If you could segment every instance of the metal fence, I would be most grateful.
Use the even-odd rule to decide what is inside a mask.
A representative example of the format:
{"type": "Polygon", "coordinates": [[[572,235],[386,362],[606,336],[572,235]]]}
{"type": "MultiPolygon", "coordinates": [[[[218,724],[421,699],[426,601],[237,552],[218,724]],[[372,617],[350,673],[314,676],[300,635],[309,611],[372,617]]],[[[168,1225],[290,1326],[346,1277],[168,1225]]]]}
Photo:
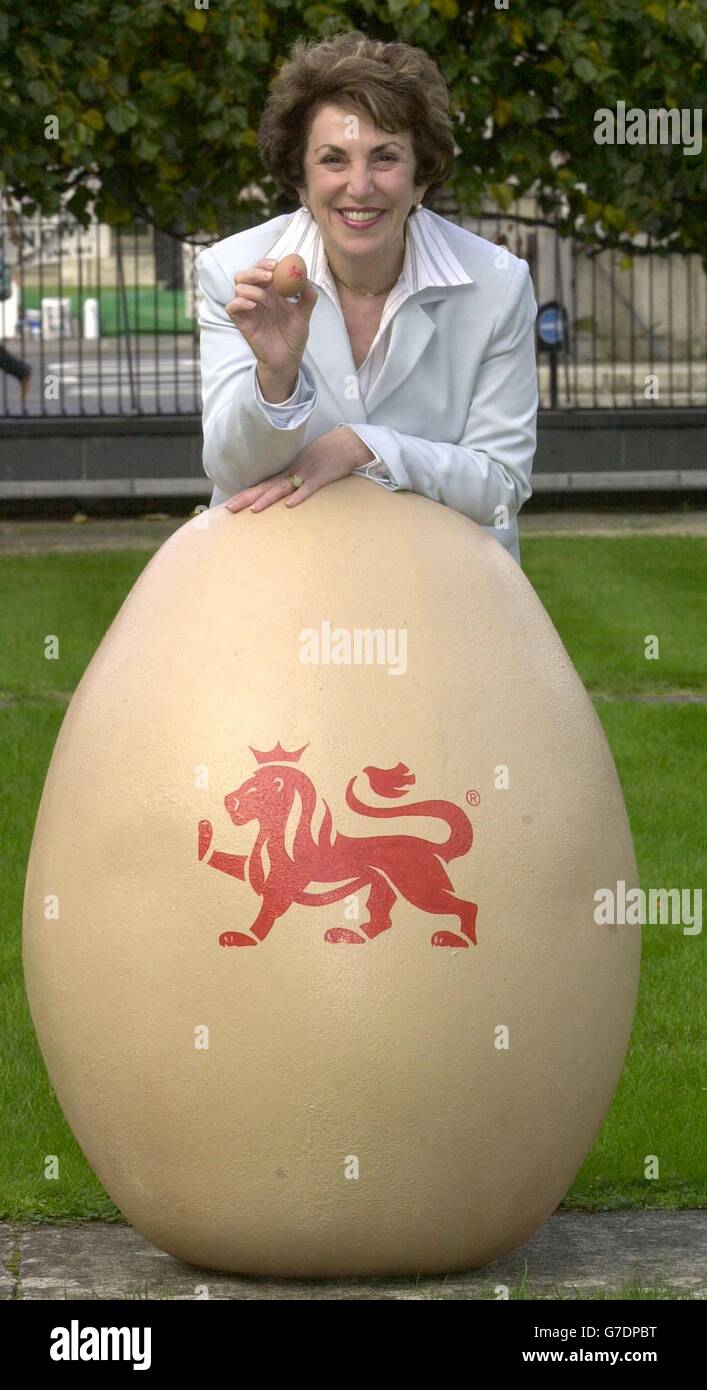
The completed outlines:
{"type": "MultiPolygon", "coordinates": [[[[67,219],[21,219],[10,214],[0,224],[0,416],[156,416],[201,413],[197,315],[198,291],[194,262],[200,246],[180,243],[144,225],[121,231],[98,223],[85,230],[67,219]]],[[[566,314],[568,341],[555,352],[538,351],[538,375],[542,409],[707,405],[705,352],[707,321],[706,277],[698,257],[640,255],[629,266],[618,252],[591,254],[512,208],[508,215],[454,220],[528,260],[538,303],[561,305],[566,314]]]]}

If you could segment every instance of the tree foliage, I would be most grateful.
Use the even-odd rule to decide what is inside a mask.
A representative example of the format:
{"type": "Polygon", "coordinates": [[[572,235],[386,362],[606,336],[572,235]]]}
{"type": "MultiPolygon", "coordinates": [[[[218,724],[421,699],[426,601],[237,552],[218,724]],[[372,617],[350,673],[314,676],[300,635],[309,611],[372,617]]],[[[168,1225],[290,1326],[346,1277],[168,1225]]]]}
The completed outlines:
{"type": "Polygon", "coordinates": [[[293,206],[264,176],[257,149],[257,127],[270,84],[296,36],[325,37],[344,28],[418,45],[436,58],[450,86],[458,154],[448,189],[463,212],[474,215],[488,196],[506,214],[521,192],[536,191],[541,218],[591,244],[629,248],[649,235],[656,249],[703,250],[705,219],[705,160],[676,145],[602,145],[595,142],[596,110],[617,107],[698,109],[707,53],[707,0],[571,0],[548,6],[538,0],[250,0],[75,0],[55,6],[0,0],[0,46],[7,54],[0,70],[0,136],[4,184],[31,207],[53,214],[63,204],[84,224],[91,212],[115,226],[141,217],[177,235],[233,232],[293,206]],[[242,193],[254,184],[261,188],[267,201],[242,193]]]}

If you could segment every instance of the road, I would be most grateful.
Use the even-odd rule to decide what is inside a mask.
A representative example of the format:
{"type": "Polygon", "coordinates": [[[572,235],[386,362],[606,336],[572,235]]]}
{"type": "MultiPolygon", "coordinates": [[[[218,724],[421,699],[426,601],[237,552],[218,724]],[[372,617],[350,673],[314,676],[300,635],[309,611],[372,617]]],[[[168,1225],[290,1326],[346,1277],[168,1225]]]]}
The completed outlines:
{"type": "MultiPolygon", "coordinates": [[[[186,335],[176,338],[165,335],[132,339],[129,351],[124,339],[110,338],[96,341],[26,342],[22,351],[16,342],[8,342],[8,350],[32,366],[32,379],[26,403],[26,413],[33,417],[44,415],[68,415],[197,414],[201,412],[200,375],[197,343],[186,335]]],[[[24,415],[19,384],[6,373],[0,376],[0,416],[20,416],[24,415]]]]}

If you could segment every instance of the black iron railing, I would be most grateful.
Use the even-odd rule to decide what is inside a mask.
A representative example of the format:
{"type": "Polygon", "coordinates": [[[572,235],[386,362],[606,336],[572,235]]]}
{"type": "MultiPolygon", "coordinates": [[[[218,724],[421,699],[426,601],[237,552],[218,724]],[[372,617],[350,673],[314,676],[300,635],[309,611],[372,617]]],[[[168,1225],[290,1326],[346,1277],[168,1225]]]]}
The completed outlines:
{"type": "MultiPolygon", "coordinates": [[[[84,230],[68,219],[20,219],[6,209],[0,225],[0,375],[0,416],[155,416],[200,413],[201,407],[197,316],[198,288],[194,262],[200,248],[196,242],[181,243],[144,225],[123,231],[96,224],[84,230]]],[[[594,255],[512,209],[508,216],[491,213],[477,220],[463,219],[464,226],[529,261],[538,303],[559,306],[568,327],[565,340],[538,353],[540,398],[543,409],[707,405],[705,350],[707,319],[706,277],[697,257],[659,256],[648,247],[630,263],[616,251],[594,255]]]]}

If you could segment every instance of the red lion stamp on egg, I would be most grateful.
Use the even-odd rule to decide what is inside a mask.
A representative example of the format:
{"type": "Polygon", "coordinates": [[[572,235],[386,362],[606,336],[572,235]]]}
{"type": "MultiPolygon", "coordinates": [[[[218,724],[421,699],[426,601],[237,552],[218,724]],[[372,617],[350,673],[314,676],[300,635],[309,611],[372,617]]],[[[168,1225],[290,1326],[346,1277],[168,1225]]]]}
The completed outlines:
{"type": "MultiPolygon", "coordinates": [[[[214,850],[207,861],[210,867],[242,880],[247,881],[263,903],[248,933],[233,930],[220,933],[221,946],[252,946],[262,941],[291,905],[324,906],[366,889],[369,920],[358,925],[358,932],[346,927],[330,927],[323,936],[326,943],[364,944],[393,926],[392,910],[399,896],[432,915],[457,917],[460,931],[437,929],[431,936],[431,945],[457,947],[476,944],[477,905],[456,896],[444,863],[467,854],[473,842],[472,826],[463,809],[446,800],[429,800],[386,807],[365,804],[353,793],[354,775],[346,787],[345,800],[351,809],[368,818],[419,816],[440,818],[449,826],[449,838],[440,844],[420,836],[400,834],[352,836],[335,832],[328,803],[316,839],[311,828],[318,798],[313,782],[302,770],[294,766],[308,745],[288,754],[279,743],[269,753],[252,750],[260,769],[223,799],[233,825],[259,824],[256,842],[249,856],[214,850]],[[297,795],[302,803],[291,853],[286,848],[286,827],[297,795]],[[323,892],[306,891],[314,883],[337,885],[323,892]],[[266,873],[261,855],[265,848],[270,866],[266,873]]],[[[403,797],[416,779],[404,763],[391,769],[364,767],[372,792],[388,799],[403,797]]],[[[213,832],[210,820],[199,822],[199,861],[208,854],[213,832]]]]}

